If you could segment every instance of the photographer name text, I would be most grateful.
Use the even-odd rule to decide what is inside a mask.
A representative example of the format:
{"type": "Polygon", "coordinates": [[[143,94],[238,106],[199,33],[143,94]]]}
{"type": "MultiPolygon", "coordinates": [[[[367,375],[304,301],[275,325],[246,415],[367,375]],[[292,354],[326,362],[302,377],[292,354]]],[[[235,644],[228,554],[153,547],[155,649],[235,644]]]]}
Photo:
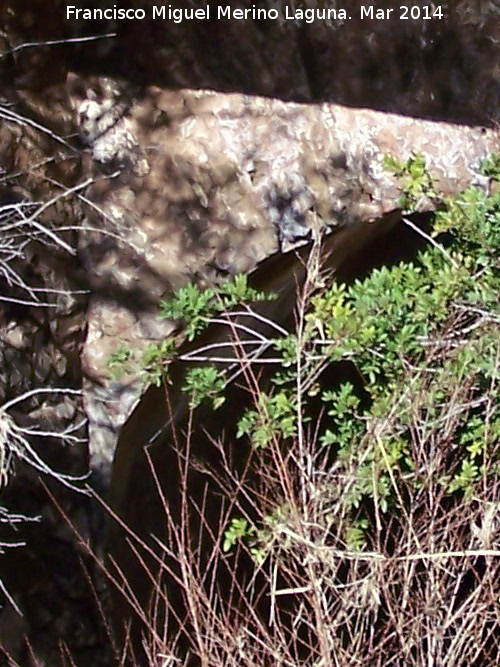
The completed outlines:
{"type": "MultiPolygon", "coordinates": [[[[283,7],[281,11],[276,8],[265,9],[254,6],[245,9],[233,8],[229,5],[211,7],[207,5],[203,8],[175,8],[170,5],[152,6],[149,13],[143,8],[121,8],[116,5],[110,8],[102,9],[95,9],[83,8],[71,5],[66,7],[66,20],[141,20],[150,19],[167,20],[177,24],[183,21],[219,19],[217,20],[249,20],[298,21],[308,23],[316,21],[347,21],[353,18],[345,9],[321,8],[308,8],[304,9],[287,6],[283,7]]],[[[428,20],[445,18],[441,6],[430,5],[402,5],[398,8],[378,8],[372,5],[361,6],[359,18],[367,20],[428,20]]]]}

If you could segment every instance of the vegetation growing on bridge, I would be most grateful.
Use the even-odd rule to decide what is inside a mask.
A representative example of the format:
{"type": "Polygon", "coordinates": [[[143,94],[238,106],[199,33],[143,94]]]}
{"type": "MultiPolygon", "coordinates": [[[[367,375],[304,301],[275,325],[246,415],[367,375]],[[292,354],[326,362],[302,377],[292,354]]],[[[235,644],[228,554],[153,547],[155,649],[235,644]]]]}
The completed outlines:
{"type": "MultiPolygon", "coordinates": [[[[253,391],[253,400],[236,427],[237,438],[248,438],[260,454],[265,493],[248,490],[255,503],[253,516],[235,504],[229,521],[219,530],[217,559],[242,551],[253,559],[256,575],[265,576],[271,601],[270,635],[263,625],[240,627],[239,633],[221,632],[221,621],[211,609],[210,592],[196,586],[186,592],[203,634],[193,639],[194,651],[204,647],[206,664],[293,664],[302,655],[306,665],[328,664],[349,665],[494,664],[497,655],[500,540],[500,305],[500,158],[492,157],[482,169],[490,181],[489,192],[474,186],[450,200],[441,201],[432,232],[427,234],[428,246],[413,261],[380,268],[350,285],[325,283],[316,252],[311,254],[307,279],[298,297],[294,332],[279,331],[265,340],[276,369],[269,384],[253,391]],[[283,600],[292,598],[297,615],[295,636],[280,632],[283,600]],[[335,380],[331,366],[349,370],[335,380]]],[[[234,365],[221,365],[213,348],[199,350],[206,362],[187,378],[185,388],[191,395],[193,411],[206,394],[217,410],[230,386],[234,365]]],[[[209,315],[207,294],[189,287],[190,319],[187,325],[194,338],[199,322],[209,315]]],[[[238,282],[237,299],[224,304],[223,297],[213,303],[232,305],[254,295],[238,282]]],[[[168,383],[168,360],[161,359],[156,377],[168,383]]],[[[185,296],[179,294],[163,311],[171,317],[185,296]]],[[[233,363],[249,362],[235,350],[233,363]]],[[[432,183],[420,168],[419,182],[432,183]]]]}

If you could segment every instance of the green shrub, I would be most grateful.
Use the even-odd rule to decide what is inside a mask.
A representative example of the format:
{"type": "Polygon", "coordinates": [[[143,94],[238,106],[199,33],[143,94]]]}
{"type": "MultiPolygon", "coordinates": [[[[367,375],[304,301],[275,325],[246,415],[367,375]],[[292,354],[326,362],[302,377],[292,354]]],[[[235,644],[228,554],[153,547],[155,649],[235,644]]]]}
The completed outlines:
{"type": "MultiPolygon", "coordinates": [[[[246,439],[256,471],[246,487],[222,453],[227,469],[218,473],[227,485],[230,508],[210,530],[217,547],[211,559],[238,563],[241,553],[249,553],[254,571],[247,588],[249,619],[253,619],[252,602],[263,594],[253,588],[258,576],[266,580],[271,612],[268,626],[250,621],[237,635],[224,624],[231,613],[217,615],[218,593],[212,598],[190,583],[185,592],[204,619],[197,641],[204,649],[205,664],[402,665],[494,665],[498,651],[500,582],[500,403],[498,390],[500,361],[500,217],[499,159],[493,156],[484,166],[484,173],[494,182],[490,192],[472,187],[451,200],[441,199],[427,247],[413,261],[374,270],[366,279],[323,287],[313,257],[296,309],[296,330],[285,334],[281,327],[266,326],[267,335],[254,338],[266,350],[267,375],[255,370],[248,385],[249,405],[235,426],[236,445],[246,439]],[[334,376],[339,368],[349,369],[349,380],[334,376]]],[[[202,292],[191,286],[163,307],[163,315],[183,321],[193,346],[176,359],[199,364],[187,372],[184,385],[194,411],[206,397],[217,410],[235,380],[248,379],[242,369],[258,367],[258,356],[251,356],[235,334],[231,356],[196,337],[211,320],[235,328],[252,309],[243,303],[265,299],[239,277],[234,285],[202,292]]],[[[392,165],[403,179],[407,207],[423,196],[437,197],[423,161],[415,155],[406,165],[392,165]]],[[[205,504],[194,509],[195,520],[204,523],[205,504]]],[[[163,379],[167,365],[162,355],[155,362],[163,379]]],[[[199,547],[193,547],[193,562],[197,562],[199,547]]],[[[246,343],[253,337],[245,323],[246,343]]]]}

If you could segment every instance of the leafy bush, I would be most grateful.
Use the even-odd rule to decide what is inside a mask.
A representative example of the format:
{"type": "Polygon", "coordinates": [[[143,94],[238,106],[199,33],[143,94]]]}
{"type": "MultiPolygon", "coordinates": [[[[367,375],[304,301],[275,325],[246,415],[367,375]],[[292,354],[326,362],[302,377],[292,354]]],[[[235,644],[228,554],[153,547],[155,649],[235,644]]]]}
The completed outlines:
{"type": "MultiPolygon", "coordinates": [[[[474,187],[441,205],[428,246],[412,261],[374,270],[366,279],[319,289],[317,265],[313,260],[297,306],[295,333],[271,327],[264,346],[275,354],[268,384],[251,383],[253,401],[236,425],[236,437],[249,441],[260,484],[243,488],[227,462],[226,474],[237,486],[226,523],[213,528],[217,549],[209,558],[224,560],[243,552],[253,559],[254,581],[264,579],[271,612],[267,621],[256,621],[251,604],[265,593],[253,584],[248,585],[248,623],[237,632],[230,628],[230,613],[218,615],[219,594],[189,583],[185,593],[199,617],[192,625],[204,629],[193,640],[193,652],[204,656],[204,664],[405,665],[496,665],[500,624],[498,620],[500,537],[500,403],[498,390],[500,361],[500,196],[498,160],[493,157],[484,167],[492,182],[489,192],[474,187]]],[[[184,389],[190,393],[192,411],[207,397],[217,409],[235,377],[234,365],[248,362],[236,337],[231,363],[213,359],[219,351],[203,344],[183,357],[201,364],[188,374],[184,389]]],[[[188,335],[192,339],[208,321],[207,309],[227,323],[236,322],[226,310],[247,297],[262,299],[242,282],[221,294],[188,289],[162,308],[166,316],[186,319],[188,335]]],[[[412,189],[413,195],[428,194],[431,180],[418,160],[412,166],[424,186],[412,189]]],[[[195,511],[203,517],[204,506],[195,511]]]]}
{"type": "MultiPolygon", "coordinates": [[[[154,383],[158,387],[168,378],[168,365],[176,356],[176,351],[180,340],[192,341],[204,331],[214,319],[215,315],[224,313],[239,304],[243,305],[248,302],[258,302],[275,298],[274,294],[265,294],[249,286],[247,275],[236,275],[233,280],[225,280],[220,285],[203,289],[193,284],[179,288],[171,299],[162,301],[160,305],[160,316],[164,319],[174,320],[182,331],[179,338],[172,337],[157,343],[151,343],[141,355],[128,347],[121,347],[109,357],[108,362],[112,378],[116,379],[126,373],[135,373],[139,368],[144,384],[154,383]]],[[[199,396],[203,396],[203,388],[210,389],[210,374],[206,377],[206,373],[198,369],[187,378],[186,390],[193,395],[198,392],[197,385],[201,384],[199,396]]],[[[214,399],[214,406],[221,406],[220,392],[214,399]]],[[[198,399],[193,399],[193,408],[199,403],[198,399]]],[[[218,381],[219,391],[224,385],[218,381]]]]}

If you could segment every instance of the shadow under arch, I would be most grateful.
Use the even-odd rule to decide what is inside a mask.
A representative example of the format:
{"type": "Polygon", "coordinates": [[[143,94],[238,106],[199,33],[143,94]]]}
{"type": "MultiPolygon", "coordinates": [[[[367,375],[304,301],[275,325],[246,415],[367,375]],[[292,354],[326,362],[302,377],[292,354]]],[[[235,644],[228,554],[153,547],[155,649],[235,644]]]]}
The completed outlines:
{"type": "MultiPolygon", "coordinates": [[[[187,365],[180,360],[171,364],[169,388],[150,386],[122,429],[114,460],[110,506],[121,522],[111,520],[108,545],[110,571],[136,597],[134,610],[119,590],[114,590],[114,622],[118,641],[129,648],[141,665],[144,637],[151,636],[155,618],[160,635],[166,625],[167,643],[177,634],[181,646],[188,655],[193,646],[192,610],[188,604],[180,554],[175,554],[179,525],[198,541],[194,547],[199,563],[200,588],[217,590],[217,605],[212,613],[237,624],[250,610],[260,621],[269,616],[268,580],[255,582],[256,597],[249,602],[244,595],[255,567],[247,553],[214,561],[213,556],[227,522],[227,512],[232,503],[242,503],[251,517],[253,509],[243,490],[243,484],[258,485],[263,463],[262,454],[234,436],[237,421],[252,400],[243,381],[233,382],[226,392],[226,402],[216,413],[205,402],[191,415],[181,388],[187,365]],[[229,468],[241,485],[236,497],[228,493],[224,481],[229,468]]],[[[397,210],[372,224],[363,223],[343,229],[326,238],[322,249],[325,269],[333,272],[337,280],[349,282],[362,277],[375,267],[413,259],[425,243],[422,237],[403,223],[397,210]]],[[[293,329],[297,289],[305,279],[305,259],[311,247],[305,245],[300,251],[274,255],[263,262],[251,275],[250,282],[257,289],[269,289],[278,293],[278,300],[263,304],[262,313],[289,330],[293,329]]],[[[185,343],[180,353],[228,338],[227,328],[214,323],[193,343],[185,343]]],[[[352,373],[352,369],[341,368],[326,373],[324,381],[338,383],[340,374],[352,373]]],[[[285,603],[279,609],[292,628],[295,611],[285,603]]],[[[427,230],[431,214],[411,216],[421,229],[427,230]]],[[[296,648],[296,660],[308,649],[310,639],[307,635],[296,648]]],[[[265,367],[258,379],[259,388],[264,389],[272,371],[265,367]]],[[[255,326],[264,330],[267,325],[257,321],[255,326]]],[[[186,664],[198,665],[196,659],[186,664]]]]}

